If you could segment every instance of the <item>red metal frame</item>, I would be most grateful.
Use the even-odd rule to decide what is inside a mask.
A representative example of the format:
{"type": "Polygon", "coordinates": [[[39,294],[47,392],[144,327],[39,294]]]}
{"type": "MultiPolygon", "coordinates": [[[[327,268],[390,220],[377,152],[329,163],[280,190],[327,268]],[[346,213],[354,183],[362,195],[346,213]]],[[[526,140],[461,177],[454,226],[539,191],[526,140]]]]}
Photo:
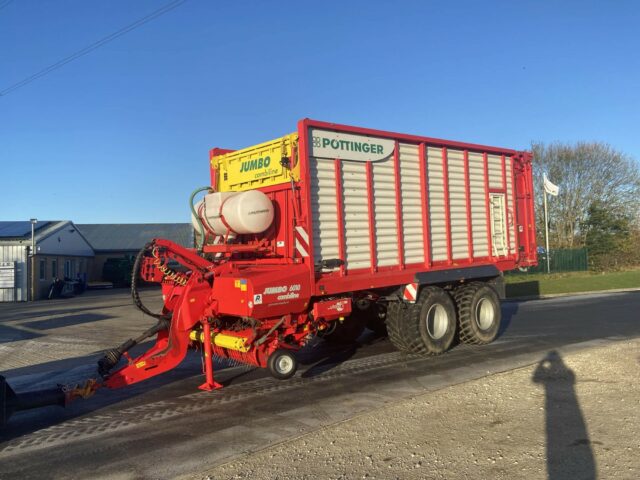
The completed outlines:
{"type": "Polygon", "coordinates": [[[490,192],[489,181],[488,160],[488,156],[486,152],[482,154],[483,160],[485,195],[486,225],[487,227],[488,255],[491,258],[493,258],[492,227],[491,223],[490,206],[490,192]]]}
{"type": "Polygon", "coordinates": [[[514,157],[509,158],[511,169],[511,176],[510,180],[512,184],[511,186],[512,206],[511,219],[513,224],[512,229],[513,236],[514,242],[514,257],[517,258],[519,245],[518,238],[518,225],[516,215],[517,208],[516,195],[515,169],[514,162],[514,157]]]}
{"type": "Polygon", "coordinates": [[[209,157],[210,161],[209,160],[210,173],[211,185],[215,187],[218,183],[217,170],[212,167],[211,162],[214,156],[217,156],[225,154],[234,152],[235,150],[219,148],[216,147],[211,149],[209,153],[209,157]]]}
{"type": "Polygon", "coordinates": [[[504,191],[505,199],[505,225],[507,240],[507,257],[511,256],[510,255],[511,239],[509,223],[509,202],[507,189],[506,168],[506,159],[505,154],[501,155],[502,175],[502,182],[504,191]]]}
{"type": "MultiPolygon", "coordinates": [[[[489,146],[485,145],[461,142],[429,137],[406,134],[347,125],[313,120],[307,118],[302,120],[298,124],[298,134],[306,134],[309,128],[317,128],[378,137],[383,138],[388,138],[418,145],[422,142],[430,146],[453,148],[478,152],[484,152],[494,154],[518,154],[523,153],[512,149],[489,146]],[[301,132],[300,126],[305,127],[301,132]]],[[[308,152],[308,146],[305,145],[305,156],[308,152]]]]}
{"type": "MultiPolygon", "coordinates": [[[[394,154],[395,190],[399,193],[399,150],[398,145],[400,141],[416,144],[422,152],[426,161],[426,147],[456,148],[481,154],[483,158],[483,165],[487,221],[488,250],[487,255],[473,256],[473,247],[471,243],[471,256],[464,262],[468,265],[495,265],[501,270],[509,270],[517,267],[519,262],[524,262],[528,265],[532,264],[531,243],[527,240],[525,250],[521,256],[494,258],[491,234],[490,212],[488,208],[488,196],[489,192],[487,154],[507,155],[518,158],[514,160],[525,166],[530,161],[530,156],[510,149],[436,139],[356,127],[305,119],[299,122],[298,131],[300,142],[300,151],[301,173],[304,192],[302,196],[304,200],[303,213],[310,217],[310,188],[306,188],[311,184],[309,168],[309,129],[314,128],[393,139],[396,143],[394,154]]],[[[373,277],[371,268],[359,269],[347,269],[344,276],[339,272],[310,272],[313,282],[315,295],[325,295],[379,288],[396,284],[405,284],[413,282],[415,274],[424,271],[426,266],[428,270],[442,270],[450,268],[451,264],[448,259],[443,261],[430,261],[428,265],[422,263],[404,265],[404,241],[399,238],[398,242],[401,266],[377,267],[373,277]]],[[[429,230],[427,211],[423,216],[423,234],[429,230]]],[[[421,174],[421,184],[428,185],[426,175],[427,166],[425,161],[425,172],[421,174]]],[[[396,218],[396,228],[402,233],[402,218],[396,218]]],[[[423,205],[428,205],[427,189],[423,189],[423,205]]],[[[429,243],[425,249],[425,259],[430,258],[429,243]]],[[[396,194],[396,209],[400,211],[399,198],[396,194]]],[[[313,220],[307,224],[311,236],[313,220]]]]}
{"type": "Polygon", "coordinates": [[[423,237],[424,261],[426,267],[431,266],[431,247],[429,216],[429,199],[428,176],[428,167],[427,152],[425,143],[419,143],[419,150],[420,174],[421,196],[422,228],[423,237]]]}

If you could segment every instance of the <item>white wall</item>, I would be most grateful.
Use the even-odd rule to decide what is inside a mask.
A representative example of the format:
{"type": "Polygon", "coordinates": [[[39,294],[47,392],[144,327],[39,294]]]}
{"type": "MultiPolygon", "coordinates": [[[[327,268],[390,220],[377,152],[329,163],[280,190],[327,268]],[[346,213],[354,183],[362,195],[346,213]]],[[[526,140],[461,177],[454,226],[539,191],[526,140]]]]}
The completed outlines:
{"type": "Polygon", "coordinates": [[[91,247],[78,232],[76,228],[73,224],[69,223],[59,230],[42,240],[36,241],[36,253],[39,255],[59,255],[82,256],[95,256],[91,247]]]}
{"type": "Polygon", "coordinates": [[[25,246],[11,245],[0,246],[0,262],[15,262],[15,289],[0,289],[0,302],[27,301],[28,286],[26,255],[26,250],[25,246]]]}

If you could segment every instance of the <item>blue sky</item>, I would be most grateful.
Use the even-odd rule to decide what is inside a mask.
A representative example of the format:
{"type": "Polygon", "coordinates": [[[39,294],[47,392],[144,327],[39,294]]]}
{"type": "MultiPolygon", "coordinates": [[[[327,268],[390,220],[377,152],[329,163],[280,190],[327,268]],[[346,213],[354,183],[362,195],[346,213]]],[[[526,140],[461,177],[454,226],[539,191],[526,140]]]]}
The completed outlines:
{"type": "MultiPolygon", "coordinates": [[[[0,220],[41,219],[70,219],[79,223],[188,222],[188,197],[192,190],[208,183],[208,150],[212,147],[241,148],[295,131],[296,121],[303,117],[525,150],[532,141],[600,140],[640,159],[640,42],[639,37],[640,1],[429,1],[221,2],[190,0],[174,10],[30,84],[0,98],[0,220]]],[[[15,0],[0,11],[0,90],[149,14],[168,2],[63,0],[59,1],[15,0]]]]}

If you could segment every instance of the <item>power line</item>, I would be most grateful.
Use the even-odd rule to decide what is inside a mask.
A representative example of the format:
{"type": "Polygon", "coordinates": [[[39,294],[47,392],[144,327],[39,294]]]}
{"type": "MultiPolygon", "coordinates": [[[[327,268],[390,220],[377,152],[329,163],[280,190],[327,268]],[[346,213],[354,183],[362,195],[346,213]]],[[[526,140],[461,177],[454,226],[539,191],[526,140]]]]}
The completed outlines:
{"type": "Polygon", "coordinates": [[[1,10],[8,6],[14,0],[5,0],[4,2],[0,2],[0,10],[1,10]]]}
{"type": "Polygon", "coordinates": [[[174,9],[188,0],[174,0],[144,17],[129,25],[124,27],[117,31],[74,53],[43,69],[0,91],[0,97],[12,92],[28,84],[77,59],[129,32],[149,22],[174,9]]]}

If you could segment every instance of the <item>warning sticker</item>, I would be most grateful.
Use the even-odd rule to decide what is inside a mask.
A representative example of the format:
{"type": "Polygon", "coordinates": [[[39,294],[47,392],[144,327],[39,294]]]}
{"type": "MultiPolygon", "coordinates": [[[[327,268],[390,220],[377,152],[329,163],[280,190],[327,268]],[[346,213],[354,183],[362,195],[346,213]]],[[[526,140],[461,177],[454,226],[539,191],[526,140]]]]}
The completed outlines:
{"type": "Polygon", "coordinates": [[[245,291],[247,291],[247,280],[245,279],[236,279],[234,282],[234,287],[239,289],[244,292],[245,291]]]}

